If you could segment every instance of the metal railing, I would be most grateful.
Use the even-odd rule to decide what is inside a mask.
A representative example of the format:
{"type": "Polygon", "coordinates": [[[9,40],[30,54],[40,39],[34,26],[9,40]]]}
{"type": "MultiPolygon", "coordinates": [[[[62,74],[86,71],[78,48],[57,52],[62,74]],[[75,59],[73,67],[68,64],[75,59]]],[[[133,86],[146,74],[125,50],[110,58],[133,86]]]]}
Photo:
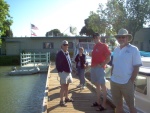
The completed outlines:
{"type": "Polygon", "coordinates": [[[46,52],[48,53],[21,53],[20,56],[20,61],[21,67],[30,63],[33,63],[35,68],[36,64],[40,63],[44,63],[48,65],[50,61],[50,52],[46,52]]]}

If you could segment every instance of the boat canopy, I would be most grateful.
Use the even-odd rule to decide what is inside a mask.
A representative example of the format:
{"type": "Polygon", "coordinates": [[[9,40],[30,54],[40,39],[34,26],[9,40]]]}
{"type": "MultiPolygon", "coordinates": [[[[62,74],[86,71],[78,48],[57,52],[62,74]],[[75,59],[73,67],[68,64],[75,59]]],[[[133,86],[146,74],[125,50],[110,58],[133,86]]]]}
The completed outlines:
{"type": "Polygon", "coordinates": [[[140,55],[144,57],[150,57],[150,52],[140,51],[140,55]]]}

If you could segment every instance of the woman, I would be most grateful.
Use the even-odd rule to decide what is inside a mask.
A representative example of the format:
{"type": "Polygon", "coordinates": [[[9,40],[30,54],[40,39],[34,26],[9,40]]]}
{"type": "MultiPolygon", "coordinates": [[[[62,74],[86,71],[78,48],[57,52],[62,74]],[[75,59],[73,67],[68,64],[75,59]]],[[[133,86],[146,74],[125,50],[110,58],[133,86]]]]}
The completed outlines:
{"type": "Polygon", "coordinates": [[[84,89],[85,87],[85,77],[84,72],[85,74],[86,60],[86,55],[82,52],[84,52],[84,48],[82,47],[81,47],[79,48],[79,52],[75,58],[76,66],[77,69],[80,82],[80,84],[76,87],[80,88],[80,87],[84,89]]]}

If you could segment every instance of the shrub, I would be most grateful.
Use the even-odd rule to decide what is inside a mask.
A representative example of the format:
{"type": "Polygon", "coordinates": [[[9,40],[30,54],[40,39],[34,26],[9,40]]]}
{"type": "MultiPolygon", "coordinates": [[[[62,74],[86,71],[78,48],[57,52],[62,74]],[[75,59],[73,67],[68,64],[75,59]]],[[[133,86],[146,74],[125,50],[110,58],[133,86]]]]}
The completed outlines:
{"type": "Polygon", "coordinates": [[[16,65],[20,65],[20,56],[18,55],[16,56],[0,56],[0,66],[7,66],[16,65]]]}

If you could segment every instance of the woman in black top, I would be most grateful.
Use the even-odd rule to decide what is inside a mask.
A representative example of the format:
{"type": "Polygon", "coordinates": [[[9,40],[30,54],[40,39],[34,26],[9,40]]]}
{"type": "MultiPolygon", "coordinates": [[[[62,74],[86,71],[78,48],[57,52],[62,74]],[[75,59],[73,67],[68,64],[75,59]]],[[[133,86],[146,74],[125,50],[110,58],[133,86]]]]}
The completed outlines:
{"type": "Polygon", "coordinates": [[[84,72],[85,74],[86,60],[86,55],[82,52],[84,52],[84,49],[85,48],[81,47],[79,48],[79,52],[75,58],[76,66],[77,69],[80,82],[80,84],[76,87],[80,88],[79,87],[85,88],[85,76],[84,72]]]}

